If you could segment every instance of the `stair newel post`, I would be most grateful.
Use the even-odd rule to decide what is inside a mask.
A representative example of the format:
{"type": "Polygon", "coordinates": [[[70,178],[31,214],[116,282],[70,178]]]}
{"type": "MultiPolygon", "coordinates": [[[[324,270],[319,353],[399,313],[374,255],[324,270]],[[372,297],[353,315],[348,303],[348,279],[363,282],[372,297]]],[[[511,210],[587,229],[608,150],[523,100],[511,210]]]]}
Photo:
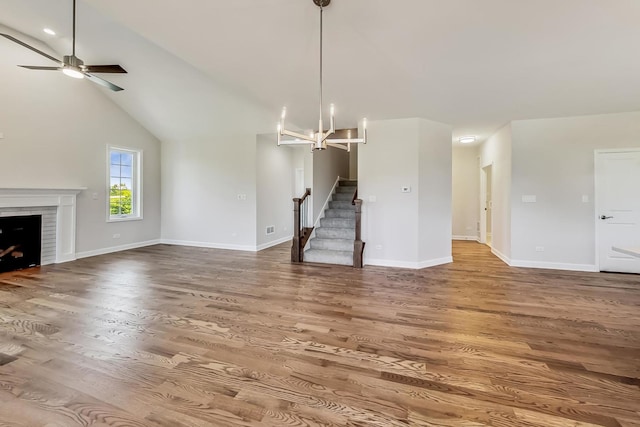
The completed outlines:
{"type": "Polygon", "coordinates": [[[308,208],[307,197],[311,195],[311,189],[307,187],[305,194],[300,198],[294,198],[294,234],[291,251],[291,261],[297,263],[303,262],[303,258],[304,248],[313,228],[307,224],[308,218],[308,208]]]}
{"type": "Polygon", "coordinates": [[[302,198],[293,198],[294,206],[294,234],[291,251],[291,261],[297,263],[302,261],[301,257],[300,242],[301,219],[300,216],[300,209],[302,202],[302,198]]]}
{"type": "Polygon", "coordinates": [[[353,257],[353,268],[363,268],[363,257],[364,243],[361,239],[361,225],[362,199],[356,199],[352,202],[355,206],[355,235],[353,257]]]}

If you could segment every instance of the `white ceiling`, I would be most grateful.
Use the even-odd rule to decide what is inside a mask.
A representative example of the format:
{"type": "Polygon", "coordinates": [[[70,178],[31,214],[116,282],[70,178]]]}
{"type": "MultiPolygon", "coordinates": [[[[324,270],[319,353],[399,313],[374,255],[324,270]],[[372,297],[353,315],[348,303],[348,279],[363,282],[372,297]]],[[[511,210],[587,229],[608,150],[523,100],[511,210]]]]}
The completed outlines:
{"type": "MultiPolygon", "coordinates": [[[[325,102],[335,102],[338,127],[352,127],[359,118],[380,119],[410,117],[422,117],[454,125],[454,138],[472,133],[482,140],[511,120],[640,110],[640,0],[334,0],[325,11],[325,102]]],[[[78,55],[88,63],[121,63],[131,74],[110,79],[127,90],[110,96],[117,102],[122,102],[132,115],[153,116],[157,105],[139,100],[155,88],[161,88],[164,97],[185,100],[180,86],[169,83],[179,77],[158,66],[150,50],[160,48],[199,71],[216,84],[222,84],[249,97],[273,112],[275,124],[282,106],[286,104],[293,120],[302,126],[313,127],[317,119],[319,10],[310,0],[94,0],[78,0],[78,55]],[[140,39],[147,43],[142,51],[140,39]]],[[[71,0],[0,0],[0,23],[46,42],[61,54],[70,51],[71,0]],[[46,25],[60,33],[54,39],[41,32],[46,25]]],[[[34,65],[48,65],[34,53],[34,65]]]]}

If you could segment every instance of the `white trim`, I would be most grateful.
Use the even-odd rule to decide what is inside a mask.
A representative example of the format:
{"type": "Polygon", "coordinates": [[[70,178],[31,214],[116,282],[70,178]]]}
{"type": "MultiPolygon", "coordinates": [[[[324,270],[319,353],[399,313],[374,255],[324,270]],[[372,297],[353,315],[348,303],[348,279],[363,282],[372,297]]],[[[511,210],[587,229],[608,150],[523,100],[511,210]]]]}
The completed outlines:
{"type": "Polygon", "coordinates": [[[511,260],[510,266],[514,267],[529,268],[544,269],[563,270],[570,271],[593,272],[597,272],[598,270],[595,265],[585,264],[574,264],[564,263],[544,262],[536,261],[516,260],[511,260]]]}
{"type": "Polygon", "coordinates": [[[503,254],[499,251],[492,247],[491,249],[491,253],[497,257],[506,264],[511,266],[511,262],[510,258],[503,254]]]}
{"type": "Polygon", "coordinates": [[[163,244],[181,246],[195,247],[216,249],[231,250],[240,251],[257,252],[257,246],[224,244],[207,242],[188,241],[167,239],[161,239],[159,243],[163,244]]]}
{"type": "Polygon", "coordinates": [[[95,250],[76,253],[76,258],[78,259],[85,258],[107,254],[129,250],[134,249],[156,245],[160,244],[162,242],[158,239],[153,240],[140,242],[111,247],[103,248],[95,250]]]}
{"type": "Polygon", "coordinates": [[[421,269],[451,263],[454,261],[452,256],[447,256],[449,257],[444,257],[442,258],[423,261],[418,263],[418,268],[421,269]]]}
{"type": "Polygon", "coordinates": [[[334,185],[329,193],[320,213],[314,224],[314,230],[317,228],[321,218],[324,218],[324,212],[325,212],[332,197],[342,177],[338,176],[334,184],[334,185]]]}
{"type": "Polygon", "coordinates": [[[399,268],[416,269],[421,269],[435,266],[449,263],[453,262],[453,258],[451,256],[442,258],[417,262],[412,262],[392,260],[382,259],[364,259],[364,265],[399,268]]]}
{"type": "Polygon", "coordinates": [[[143,219],[143,180],[142,176],[143,170],[143,150],[138,148],[130,148],[112,145],[107,145],[106,171],[107,175],[106,208],[106,222],[110,223],[115,222],[134,221],[143,219]],[[132,188],[134,208],[134,213],[130,215],[118,216],[112,216],[110,212],[110,197],[111,179],[110,170],[111,166],[110,159],[112,150],[129,153],[133,154],[132,171],[132,188]]]}
{"type": "Polygon", "coordinates": [[[288,241],[292,241],[293,237],[293,235],[290,236],[281,238],[274,241],[273,241],[259,245],[255,248],[255,251],[261,251],[280,244],[284,243],[288,241]]]}
{"type": "Polygon", "coordinates": [[[600,164],[598,160],[600,154],[614,153],[639,152],[640,148],[629,148],[625,149],[598,149],[594,150],[594,209],[593,213],[595,220],[594,220],[595,254],[595,265],[596,271],[600,271],[601,266],[600,263],[600,247],[599,222],[598,220],[599,212],[603,212],[600,208],[600,201],[598,195],[601,191],[598,184],[599,182],[598,177],[601,172],[600,164]]]}
{"type": "Polygon", "coordinates": [[[453,235],[452,238],[452,240],[471,241],[478,241],[479,243],[479,239],[478,236],[469,236],[453,235]]]}
{"type": "Polygon", "coordinates": [[[77,188],[0,188],[0,207],[7,208],[34,207],[41,207],[52,206],[57,207],[56,222],[56,263],[60,263],[75,260],[77,255],[75,250],[76,236],[76,216],[77,194],[86,189],[86,187],[79,187],[77,188]]]}

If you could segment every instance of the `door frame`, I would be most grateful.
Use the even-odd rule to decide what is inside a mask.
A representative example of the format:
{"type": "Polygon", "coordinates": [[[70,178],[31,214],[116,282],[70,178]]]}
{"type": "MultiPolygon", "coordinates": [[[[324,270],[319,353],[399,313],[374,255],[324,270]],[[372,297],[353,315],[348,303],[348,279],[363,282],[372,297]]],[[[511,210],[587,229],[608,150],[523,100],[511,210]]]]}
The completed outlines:
{"type": "Polygon", "coordinates": [[[640,148],[634,148],[606,149],[598,149],[594,150],[594,209],[593,214],[594,218],[595,254],[595,263],[596,271],[600,271],[600,238],[598,216],[601,210],[600,205],[601,201],[598,195],[600,191],[598,181],[600,171],[598,159],[600,154],[635,152],[640,152],[640,148]]]}
{"type": "MultiPolygon", "coordinates": [[[[479,227],[479,243],[483,244],[487,244],[487,220],[486,216],[487,216],[485,208],[487,203],[487,175],[486,168],[491,167],[491,175],[493,178],[493,161],[485,165],[480,164],[480,183],[479,206],[479,227]]],[[[491,228],[493,233],[493,214],[491,217],[491,228]]],[[[493,192],[493,184],[492,186],[492,194],[493,192]]]]}

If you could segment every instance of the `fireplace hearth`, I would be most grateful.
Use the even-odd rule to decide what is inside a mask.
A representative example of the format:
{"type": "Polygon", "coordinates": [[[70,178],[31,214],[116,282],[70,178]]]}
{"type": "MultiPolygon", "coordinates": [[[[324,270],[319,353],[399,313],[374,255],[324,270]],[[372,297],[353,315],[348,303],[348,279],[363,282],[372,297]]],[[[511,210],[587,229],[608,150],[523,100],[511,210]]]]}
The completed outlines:
{"type": "Polygon", "coordinates": [[[23,269],[39,265],[41,264],[41,249],[42,219],[42,215],[26,215],[24,216],[18,216],[0,217],[0,272],[4,272],[23,269]]]}

